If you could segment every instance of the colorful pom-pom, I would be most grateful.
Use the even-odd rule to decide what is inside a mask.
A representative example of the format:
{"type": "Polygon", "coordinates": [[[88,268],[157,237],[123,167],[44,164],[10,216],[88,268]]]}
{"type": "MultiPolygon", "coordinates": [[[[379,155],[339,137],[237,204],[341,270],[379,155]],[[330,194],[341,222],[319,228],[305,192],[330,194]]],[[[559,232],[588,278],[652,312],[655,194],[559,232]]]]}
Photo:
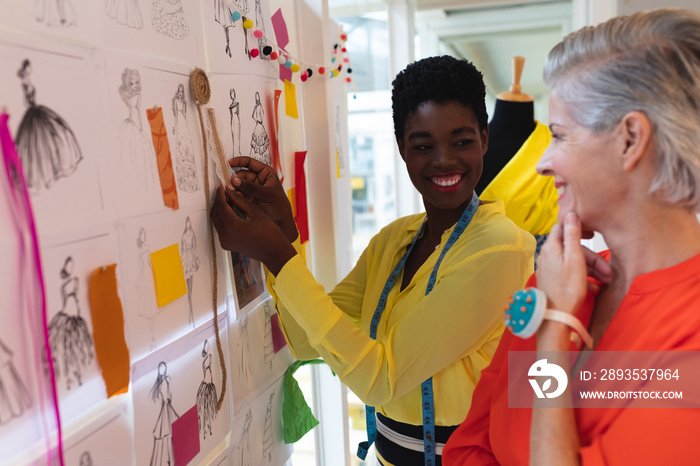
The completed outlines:
{"type": "Polygon", "coordinates": [[[272,47],[270,46],[264,46],[262,50],[263,54],[266,56],[270,55],[272,52],[272,47]]]}
{"type": "Polygon", "coordinates": [[[336,58],[334,57],[333,58],[332,56],[331,61],[333,64],[336,60],[336,58]]]}
{"type": "Polygon", "coordinates": [[[250,19],[246,19],[243,23],[243,27],[246,29],[250,29],[254,27],[254,22],[250,19]]]}
{"type": "Polygon", "coordinates": [[[344,63],[349,63],[349,58],[345,58],[343,59],[344,63]]]}
{"type": "Polygon", "coordinates": [[[347,40],[347,34],[341,34],[340,38],[344,41],[347,40]]]}
{"type": "Polygon", "coordinates": [[[326,70],[325,69],[324,67],[319,67],[318,70],[319,74],[324,74],[326,70]]]}
{"type": "Polygon", "coordinates": [[[291,71],[296,73],[297,72],[300,70],[300,66],[297,64],[293,64],[290,69],[291,69],[291,71]]]}
{"type": "Polygon", "coordinates": [[[285,56],[280,53],[277,60],[279,64],[283,65],[286,63],[287,59],[285,56]]]}
{"type": "Polygon", "coordinates": [[[242,15],[240,11],[235,11],[231,13],[231,19],[235,22],[241,19],[242,15]]]}
{"type": "Polygon", "coordinates": [[[347,83],[349,83],[353,80],[349,77],[347,77],[346,80],[347,83]]]}
{"type": "Polygon", "coordinates": [[[308,73],[305,71],[301,74],[300,78],[302,82],[303,82],[307,81],[308,77],[308,73]]]}
{"type": "Polygon", "coordinates": [[[348,73],[352,73],[352,68],[347,68],[346,72],[348,73]]]}
{"type": "Polygon", "coordinates": [[[258,39],[261,39],[263,36],[264,35],[262,31],[258,29],[253,32],[254,37],[258,39]]]}
{"type": "Polygon", "coordinates": [[[347,48],[344,47],[340,50],[344,53],[347,52],[347,48]]]}
{"type": "Polygon", "coordinates": [[[258,57],[260,53],[258,49],[256,48],[254,48],[250,50],[250,56],[254,58],[258,57]]]}
{"type": "Polygon", "coordinates": [[[277,60],[278,56],[277,52],[276,51],[272,51],[270,54],[271,61],[272,60],[277,60]]]}
{"type": "Polygon", "coordinates": [[[286,60],[284,64],[285,67],[287,68],[291,68],[293,64],[291,60],[286,60]]]}
{"type": "Polygon", "coordinates": [[[308,68],[306,71],[308,75],[308,77],[311,77],[313,74],[313,72],[311,68],[308,68]]]}

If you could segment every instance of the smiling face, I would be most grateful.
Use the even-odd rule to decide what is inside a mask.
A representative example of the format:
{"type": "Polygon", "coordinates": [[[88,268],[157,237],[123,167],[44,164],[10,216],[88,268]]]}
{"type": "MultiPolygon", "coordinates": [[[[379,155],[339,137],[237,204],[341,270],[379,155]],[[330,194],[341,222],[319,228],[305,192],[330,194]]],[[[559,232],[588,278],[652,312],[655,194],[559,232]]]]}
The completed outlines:
{"type": "Polygon", "coordinates": [[[423,198],[426,210],[430,214],[431,209],[446,210],[462,210],[471,198],[474,189],[481,175],[483,166],[483,156],[488,146],[488,133],[486,129],[480,130],[477,120],[472,109],[454,101],[439,103],[431,101],[422,104],[414,111],[409,114],[405,122],[403,138],[397,141],[401,155],[405,162],[410,179],[423,198]]]}
{"type": "Polygon", "coordinates": [[[624,174],[621,163],[615,163],[615,159],[620,157],[614,151],[621,144],[615,134],[615,130],[609,131],[594,132],[578,124],[573,118],[570,112],[570,106],[553,94],[550,98],[549,112],[552,140],[537,166],[538,173],[545,176],[553,176],[558,195],[559,210],[558,215],[559,224],[563,222],[567,212],[575,212],[580,219],[585,230],[594,230],[598,231],[602,220],[609,218],[614,206],[625,198],[625,185],[622,178],[624,174]]]}

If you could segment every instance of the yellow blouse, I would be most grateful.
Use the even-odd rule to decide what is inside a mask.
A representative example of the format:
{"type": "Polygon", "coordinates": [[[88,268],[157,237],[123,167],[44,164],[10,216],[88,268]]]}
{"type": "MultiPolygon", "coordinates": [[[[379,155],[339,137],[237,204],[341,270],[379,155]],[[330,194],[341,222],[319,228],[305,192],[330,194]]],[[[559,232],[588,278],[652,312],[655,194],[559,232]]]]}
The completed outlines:
{"type": "Polygon", "coordinates": [[[436,425],[460,425],[469,410],[472,394],[481,372],[490,362],[504,329],[503,308],[511,294],[524,286],[533,269],[534,238],[505,218],[502,201],[481,204],[471,223],[445,256],[438,272],[436,285],[429,295],[425,296],[428,280],[440,252],[454,226],[444,232],[440,246],[417,271],[408,286],[400,291],[401,274],[389,294],[386,307],[378,326],[376,340],[369,338],[369,326],[380,295],[388,277],[413,239],[425,217],[424,213],[401,218],[382,229],[371,241],[352,271],[327,295],[311,274],[299,254],[293,257],[275,277],[268,273],[268,288],[275,298],[281,325],[294,355],[300,359],[323,358],[344,383],[364,402],[391,419],[415,425],[422,425],[420,384],[433,376],[436,425]]]}

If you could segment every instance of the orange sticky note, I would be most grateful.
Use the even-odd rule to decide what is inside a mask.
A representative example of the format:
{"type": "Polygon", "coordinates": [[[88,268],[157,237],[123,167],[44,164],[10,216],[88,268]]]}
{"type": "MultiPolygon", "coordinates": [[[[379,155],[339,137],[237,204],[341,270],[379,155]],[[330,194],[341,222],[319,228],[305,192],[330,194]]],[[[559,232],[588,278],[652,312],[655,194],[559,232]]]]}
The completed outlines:
{"type": "Polygon", "coordinates": [[[151,262],[155,283],[157,302],[158,307],[162,307],[187,293],[187,289],[178,245],[177,243],[167,247],[151,253],[151,262]]]}
{"type": "Polygon", "coordinates": [[[285,105],[285,111],[287,115],[293,118],[298,118],[297,103],[295,86],[292,82],[285,80],[284,83],[285,105]]]}
{"type": "Polygon", "coordinates": [[[101,368],[103,377],[106,387],[108,397],[128,392],[130,368],[129,351],[125,341],[123,309],[120,298],[117,291],[116,264],[111,265],[95,270],[92,275],[89,282],[89,298],[93,329],[93,335],[97,362],[101,368]]]}

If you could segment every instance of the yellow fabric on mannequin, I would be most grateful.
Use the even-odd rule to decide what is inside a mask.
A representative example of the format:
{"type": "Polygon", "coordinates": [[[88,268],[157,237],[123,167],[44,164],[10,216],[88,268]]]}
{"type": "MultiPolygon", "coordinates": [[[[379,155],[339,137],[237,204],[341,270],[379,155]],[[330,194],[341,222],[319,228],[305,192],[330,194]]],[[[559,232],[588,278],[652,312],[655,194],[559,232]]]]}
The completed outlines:
{"type": "Polygon", "coordinates": [[[505,206],[505,213],[515,224],[534,235],[548,234],[557,220],[558,206],[557,202],[558,198],[553,177],[539,175],[536,171],[536,166],[551,140],[551,133],[547,126],[536,121],[536,128],[517,152],[501,171],[484,190],[480,196],[481,200],[492,200],[503,199],[505,206]]]}
{"type": "Polygon", "coordinates": [[[471,403],[471,395],[482,370],[489,364],[504,329],[502,309],[513,292],[523,287],[533,270],[534,238],[505,217],[502,201],[481,204],[471,223],[448,252],[441,263],[433,291],[426,297],[425,292],[429,278],[440,252],[454,226],[443,233],[441,245],[418,270],[407,287],[401,291],[402,273],[388,296],[386,307],[378,326],[376,341],[369,337],[370,323],[386,280],[420,228],[425,214],[404,217],[390,224],[374,237],[354,268],[328,296],[313,277],[299,255],[294,256],[275,277],[268,273],[268,288],[275,298],[281,325],[294,355],[301,359],[322,357],[346,385],[365,403],[376,407],[377,411],[394,420],[415,425],[422,425],[420,384],[433,376],[436,425],[454,426],[463,422],[471,403]]]}

